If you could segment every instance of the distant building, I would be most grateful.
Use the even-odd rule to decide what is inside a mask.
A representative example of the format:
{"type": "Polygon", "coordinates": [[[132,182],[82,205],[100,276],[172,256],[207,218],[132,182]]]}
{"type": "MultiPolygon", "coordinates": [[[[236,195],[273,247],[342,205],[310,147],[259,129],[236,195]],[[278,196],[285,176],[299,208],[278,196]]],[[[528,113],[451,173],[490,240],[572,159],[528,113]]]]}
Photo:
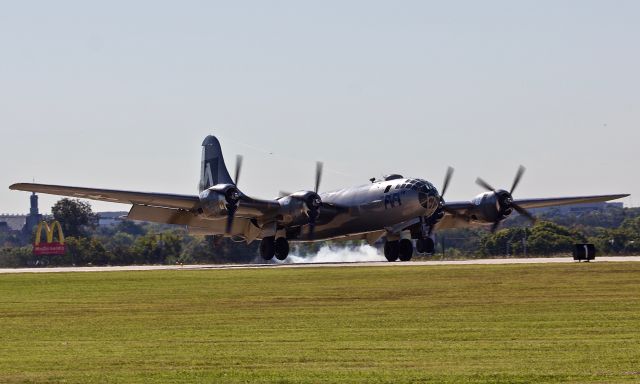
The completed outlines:
{"type": "Polygon", "coordinates": [[[28,215],[14,214],[6,214],[0,215],[0,229],[5,228],[10,231],[21,231],[26,234],[30,234],[34,227],[38,225],[39,222],[43,220],[43,215],[39,214],[38,203],[38,197],[34,192],[30,197],[30,211],[28,215]]]}
{"type": "Polygon", "coordinates": [[[14,214],[16,215],[8,214],[0,215],[0,226],[4,227],[9,231],[21,231],[25,226],[27,215],[22,215],[14,214]]]}
{"type": "Polygon", "coordinates": [[[43,219],[43,215],[39,214],[38,201],[38,197],[34,191],[30,197],[30,212],[26,218],[25,225],[22,230],[29,235],[33,230],[33,228],[37,226],[43,219]]]}
{"type": "Polygon", "coordinates": [[[98,221],[98,225],[102,227],[103,226],[111,226],[119,224],[123,220],[123,216],[127,216],[128,212],[123,212],[118,211],[114,212],[101,212],[97,213],[98,221]]]}

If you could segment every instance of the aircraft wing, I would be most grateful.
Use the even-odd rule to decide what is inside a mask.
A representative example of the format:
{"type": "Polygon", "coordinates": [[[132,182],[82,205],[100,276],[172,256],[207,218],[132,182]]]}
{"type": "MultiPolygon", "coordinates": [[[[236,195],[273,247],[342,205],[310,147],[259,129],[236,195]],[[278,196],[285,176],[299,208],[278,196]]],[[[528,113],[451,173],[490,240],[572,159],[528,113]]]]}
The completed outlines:
{"type": "Polygon", "coordinates": [[[525,199],[514,199],[514,203],[526,209],[548,207],[554,206],[569,205],[587,203],[603,202],[628,197],[630,194],[617,194],[613,195],[600,195],[592,196],[570,197],[547,198],[525,199]]]}
{"type": "MultiPolygon", "coordinates": [[[[155,210],[151,217],[143,218],[136,218],[136,220],[142,220],[173,224],[186,224],[185,220],[192,221],[195,214],[186,215],[200,208],[200,201],[198,195],[186,195],[118,190],[77,187],[27,183],[12,184],[9,189],[16,190],[34,192],[103,201],[117,203],[130,204],[136,207],[145,206],[159,208],[165,208],[165,210],[155,210]],[[157,212],[170,212],[171,214],[156,215],[157,212]]],[[[236,218],[274,217],[279,207],[278,201],[257,199],[243,195],[240,205],[236,214],[236,218]]],[[[206,221],[207,225],[195,223],[189,225],[201,227],[211,226],[211,222],[206,221]]],[[[145,211],[147,214],[152,211],[145,211]]]]}
{"type": "Polygon", "coordinates": [[[197,208],[199,201],[198,195],[186,195],[159,193],[141,192],[118,190],[89,188],[66,186],[26,183],[18,183],[10,186],[10,190],[16,190],[42,193],[65,196],[76,198],[82,198],[109,202],[169,208],[178,209],[191,210],[197,208]]]}
{"type": "MultiPolygon", "coordinates": [[[[600,195],[550,198],[514,199],[514,203],[526,209],[578,204],[588,203],[603,202],[623,198],[629,196],[629,194],[615,194],[611,195],[600,195]]],[[[446,215],[436,226],[437,229],[461,228],[468,227],[476,227],[483,224],[472,221],[468,214],[469,210],[475,206],[471,201],[459,201],[457,202],[446,202],[444,208],[446,215]]]]}

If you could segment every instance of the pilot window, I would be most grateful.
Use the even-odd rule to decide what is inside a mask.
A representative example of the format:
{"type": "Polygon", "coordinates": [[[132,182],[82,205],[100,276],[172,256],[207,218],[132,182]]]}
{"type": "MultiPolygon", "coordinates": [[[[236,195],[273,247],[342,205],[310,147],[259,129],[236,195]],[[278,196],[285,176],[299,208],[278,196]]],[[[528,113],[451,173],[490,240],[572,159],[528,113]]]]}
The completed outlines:
{"type": "Polygon", "coordinates": [[[385,188],[384,193],[390,192],[388,191],[391,189],[391,185],[389,185],[385,188]]]}

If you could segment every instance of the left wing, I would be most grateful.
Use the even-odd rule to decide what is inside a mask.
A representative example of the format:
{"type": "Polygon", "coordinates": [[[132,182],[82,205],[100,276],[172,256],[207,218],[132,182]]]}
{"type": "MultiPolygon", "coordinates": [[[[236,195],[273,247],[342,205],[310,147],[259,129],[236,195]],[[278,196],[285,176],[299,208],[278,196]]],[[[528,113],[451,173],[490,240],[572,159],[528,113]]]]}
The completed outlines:
{"type": "Polygon", "coordinates": [[[630,194],[615,194],[613,195],[599,195],[593,196],[571,197],[546,198],[526,199],[515,199],[513,202],[526,209],[535,208],[539,208],[555,206],[589,203],[602,202],[628,197],[630,194]]]}

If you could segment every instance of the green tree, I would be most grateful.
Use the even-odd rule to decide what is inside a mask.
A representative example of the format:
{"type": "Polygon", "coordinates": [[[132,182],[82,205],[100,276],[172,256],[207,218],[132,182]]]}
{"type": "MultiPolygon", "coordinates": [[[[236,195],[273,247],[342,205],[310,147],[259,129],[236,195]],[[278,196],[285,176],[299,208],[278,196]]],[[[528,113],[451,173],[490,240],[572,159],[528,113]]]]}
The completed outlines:
{"type": "Polygon", "coordinates": [[[88,235],[88,229],[96,227],[97,216],[92,211],[90,204],[77,199],[64,198],[58,201],[52,208],[54,219],[60,222],[65,236],[76,237],[83,237],[88,235]]]}
{"type": "Polygon", "coordinates": [[[181,235],[175,232],[166,232],[158,234],[150,233],[136,239],[132,247],[133,258],[135,263],[148,264],[156,264],[173,263],[179,260],[182,249],[182,240],[181,235]]]}
{"type": "Polygon", "coordinates": [[[527,249],[527,254],[540,255],[548,255],[562,253],[571,253],[575,243],[581,243],[586,241],[586,238],[578,231],[564,227],[554,223],[545,221],[538,221],[532,228],[507,228],[485,236],[481,242],[481,250],[484,255],[511,255],[524,254],[525,245],[527,249]]]}
{"type": "Polygon", "coordinates": [[[130,220],[123,220],[115,228],[116,232],[121,232],[129,234],[135,236],[140,236],[145,234],[144,228],[140,225],[130,220]]]}
{"type": "Polygon", "coordinates": [[[544,221],[540,221],[532,227],[530,236],[527,241],[529,251],[534,254],[543,255],[547,255],[561,253],[571,253],[575,244],[586,242],[586,238],[582,234],[578,232],[551,222],[544,221]]]}
{"type": "Polygon", "coordinates": [[[108,263],[109,259],[107,251],[100,241],[98,239],[81,237],[82,238],[68,237],[65,241],[67,250],[65,258],[57,257],[51,257],[51,264],[60,265],[68,264],[77,265],[85,265],[89,264],[96,265],[104,265],[108,263]]]}

